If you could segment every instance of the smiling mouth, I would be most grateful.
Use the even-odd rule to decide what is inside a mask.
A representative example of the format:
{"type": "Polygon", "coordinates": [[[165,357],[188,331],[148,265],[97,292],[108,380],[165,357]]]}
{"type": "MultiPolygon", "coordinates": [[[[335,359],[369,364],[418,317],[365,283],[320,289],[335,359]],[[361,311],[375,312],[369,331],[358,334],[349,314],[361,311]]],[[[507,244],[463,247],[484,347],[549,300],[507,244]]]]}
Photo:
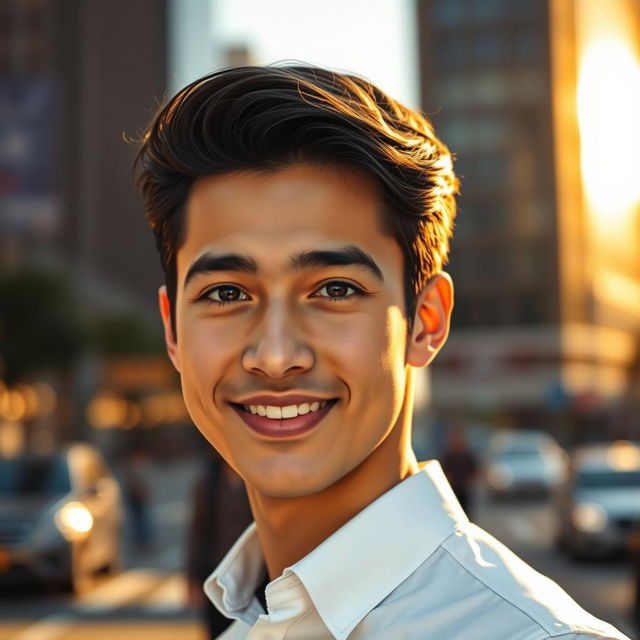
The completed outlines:
{"type": "Polygon", "coordinates": [[[338,399],[319,401],[284,406],[264,405],[245,405],[234,403],[229,403],[242,420],[254,431],[269,437],[290,437],[310,431],[320,423],[338,401],[338,399]]]}

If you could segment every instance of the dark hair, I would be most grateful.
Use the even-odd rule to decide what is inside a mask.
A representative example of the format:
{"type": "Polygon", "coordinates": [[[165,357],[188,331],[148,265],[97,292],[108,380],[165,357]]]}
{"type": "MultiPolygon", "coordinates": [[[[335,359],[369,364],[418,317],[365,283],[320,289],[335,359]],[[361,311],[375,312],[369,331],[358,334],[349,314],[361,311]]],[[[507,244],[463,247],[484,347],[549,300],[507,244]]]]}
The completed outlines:
{"type": "Polygon", "coordinates": [[[397,240],[404,257],[404,290],[407,319],[411,328],[417,296],[431,276],[446,264],[456,208],[455,197],[458,186],[448,148],[435,136],[431,123],[423,115],[400,104],[363,78],[296,63],[284,66],[243,66],[211,73],[183,88],[158,112],[143,137],[135,163],[137,185],[143,197],[147,219],[154,232],[166,280],[173,329],[175,335],[176,255],[185,238],[185,205],[193,182],[200,177],[245,170],[270,171],[302,162],[353,168],[371,176],[378,185],[384,208],[383,229],[397,240]]]}

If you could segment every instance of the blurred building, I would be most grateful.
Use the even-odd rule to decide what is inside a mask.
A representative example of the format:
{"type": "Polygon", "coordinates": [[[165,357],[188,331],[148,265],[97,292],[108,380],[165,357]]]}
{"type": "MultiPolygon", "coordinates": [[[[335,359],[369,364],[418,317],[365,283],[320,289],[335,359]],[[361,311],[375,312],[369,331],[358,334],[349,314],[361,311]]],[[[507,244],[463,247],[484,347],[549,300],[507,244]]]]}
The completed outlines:
{"type": "Polygon", "coordinates": [[[571,410],[596,410],[621,404],[630,393],[640,331],[640,202],[637,116],[627,109],[629,91],[640,109],[638,90],[640,38],[640,6],[635,0],[547,2],[543,0],[417,0],[423,108],[432,118],[437,130],[454,153],[463,188],[449,268],[456,286],[456,300],[451,337],[432,368],[433,411],[439,416],[509,413],[517,422],[544,427],[550,425],[550,415],[571,410]],[[589,55],[608,64],[608,75],[626,78],[616,89],[606,86],[607,77],[588,67],[589,55]],[[588,91],[607,94],[609,113],[594,115],[594,100],[588,91]],[[589,136],[605,130],[606,143],[591,149],[589,136]],[[589,151],[602,166],[589,170],[589,151]]]}
{"type": "Polygon", "coordinates": [[[72,0],[4,0],[0,5],[0,106],[2,110],[0,169],[0,237],[3,267],[29,262],[71,268],[84,303],[99,308],[135,308],[141,313],[155,314],[155,292],[162,278],[153,243],[132,185],[131,166],[136,146],[125,141],[137,137],[164,96],[167,69],[165,1],[143,0],[136,2],[76,2],[72,0]]]}
{"type": "Polygon", "coordinates": [[[48,253],[51,242],[59,228],[60,216],[57,187],[56,148],[60,144],[57,134],[58,114],[55,83],[53,79],[52,40],[50,31],[51,7],[47,2],[13,2],[5,1],[0,4],[0,265],[14,264],[24,256],[33,252],[48,253]]]}

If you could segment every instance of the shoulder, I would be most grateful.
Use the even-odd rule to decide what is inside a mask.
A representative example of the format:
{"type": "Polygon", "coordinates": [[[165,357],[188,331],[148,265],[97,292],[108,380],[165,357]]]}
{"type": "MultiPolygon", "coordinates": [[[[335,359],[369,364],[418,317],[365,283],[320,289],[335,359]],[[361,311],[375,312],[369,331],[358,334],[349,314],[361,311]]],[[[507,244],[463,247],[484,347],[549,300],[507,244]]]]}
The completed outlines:
{"type": "Polygon", "coordinates": [[[626,636],[609,624],[593,616],[577,604],[557,583],[539,573],[481,528],[469,523],[447,539],[441,547],[446,554],[448,562],[456,566],[465,577],[466,588],[477,595],[482,594],[510,619],[518,620],[518,624],[531,629],[531,638],[566,640],[582,640],[597,638],[612,640],[628,640],[626,636]]]}

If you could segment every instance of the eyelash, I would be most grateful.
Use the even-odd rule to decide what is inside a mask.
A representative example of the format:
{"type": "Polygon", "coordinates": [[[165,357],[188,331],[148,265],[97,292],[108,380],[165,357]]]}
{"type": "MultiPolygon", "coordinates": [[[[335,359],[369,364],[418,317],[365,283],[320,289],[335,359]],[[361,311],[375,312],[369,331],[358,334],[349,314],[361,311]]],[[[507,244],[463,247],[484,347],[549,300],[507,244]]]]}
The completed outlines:
{"type": "Polygon", "coordinates": [[[328,296],[312,296],[315,297],[320,297],[327,300],[334,302],[338,302],[342,301],[349,300],[355,297],[362,297],[367,295],[363,290],[355,285],[345,281],[337,280],[327,282],[318,289],[317,288],[316,293],[321,290],[327,288],[328,286],[338,284],[338,285],[347,286],[345,287],[354,291],[346,296],[340,298],[336,298],[328,296]]]}
{"type": "Polygon", "coordinates": [[[239,288],[232,285],[218,285],[206,291],[197,301],[201,301],[207,304],[213,304],[217,306],[225,306],[231,304],[235,302],[243,302],[247,300],[229,301],[215,300],[209,297],[212,293],[219,290],[223,288],[229,288],[236,289],[244,295],[248,297],[248,295],[239,288]]]}
{"type": "MultiPolygon", "coordinates": [[[[311,297],[319,297],[332,302],[339,302],[351,299],[355,297],[363,297],[368,295],[365,291],[353,284],[345,281],[337,280],[327,282],[316,290],[316,293],[329,286],[336,284],[346,286],[347,289],[351,289],[352,293],[340,298],[336,298],[328,296],[318,296],[314,295],[311,297]]],[[[245,302],[246,300],[227,301],[215,300],[210,297],[212,293],[219,290],[224,287],[236,289],[246,296],[249,296],[241,289],[232,285],[216,285],[204,293],[197,301],[201,301],[207,304],[213,304],[220,307],[239,302],[245,302]]]]}

